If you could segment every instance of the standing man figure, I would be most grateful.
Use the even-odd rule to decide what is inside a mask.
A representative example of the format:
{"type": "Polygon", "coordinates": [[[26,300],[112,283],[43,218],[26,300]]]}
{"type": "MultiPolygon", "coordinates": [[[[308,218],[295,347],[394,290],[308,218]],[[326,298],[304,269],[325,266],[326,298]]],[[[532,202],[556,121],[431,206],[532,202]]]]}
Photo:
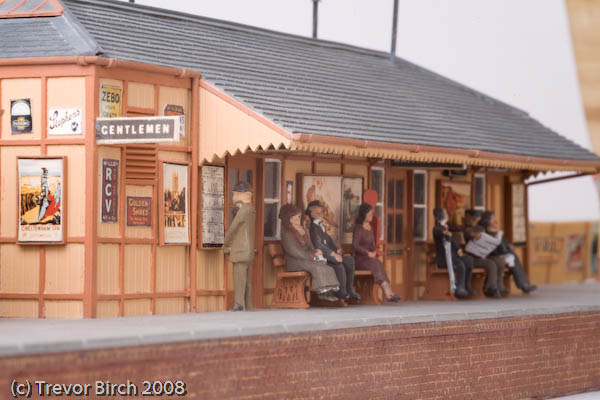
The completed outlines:
{"type": "Polygon", "coordinates": [[[232,201],[239,209],[227,231],[224,240],[223,250],[225,254],[229,254],[229,258],[233,265],[233,271],[235,298],[235,304],[232,311],[252,310],[251,297],[250,265],[254,257],[255,251],[254,237],[256,212],[251,203],[252,195],[252,187],[248,182],[240,181],[233,187],[233,196],[232,201]]]}
{"type": "Polygon", "coordinates": [[[360,301],[360,295],[353,290],[353,284],[355,268],[355,264],[354,259],[350,256],[343,256],[340,248],[326,231],[322,221],[323,217],[323,207],[317,199],[309,203],[305,213],[310,216],[311,222],[309,229],[311,240],[315,249],[321,250],[325,259],[327,260],[327,264],[333,268],[340,285],[340,289],[335,295],[341,299],[346,300],[353,298],[356,302],[360,301]]]}

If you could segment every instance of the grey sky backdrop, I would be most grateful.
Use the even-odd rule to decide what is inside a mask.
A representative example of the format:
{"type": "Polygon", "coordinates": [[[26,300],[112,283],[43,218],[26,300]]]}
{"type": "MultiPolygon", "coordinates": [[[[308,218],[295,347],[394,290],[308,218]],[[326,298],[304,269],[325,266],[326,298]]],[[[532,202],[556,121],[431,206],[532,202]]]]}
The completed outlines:
{"type": "MultiPolygon", "coordinates": [[[[397,45],[397,55],[522,109],[528,112],[542,123],[586,148],[590,147],[577,78],[576,68],[571,43],[566,6],[563,0],[400,0],[397,45]]],[[[136,0],[136,3],[217,18],[299,35],[310,36],[312,31],[312,0],[136,0]]],[[[390,49],[393,0],[322,0],[319,7],[319,38],[386,51],[390,49]]],[[[587,177],[547,184],[530,187],[529,214],[532,221],[598,220],[599,216],[598,196],[591,178],[587,177]]]]}

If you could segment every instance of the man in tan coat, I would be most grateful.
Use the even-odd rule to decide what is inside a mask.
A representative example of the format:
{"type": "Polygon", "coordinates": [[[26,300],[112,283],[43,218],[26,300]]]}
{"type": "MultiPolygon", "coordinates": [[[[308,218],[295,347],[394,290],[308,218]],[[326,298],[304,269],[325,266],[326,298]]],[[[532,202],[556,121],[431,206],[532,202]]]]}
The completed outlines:
{"type": "Polygon", "coordinates": [[[251,203],[252,191],[252,187],[248,182],[240,181],[233,187],[233,202],[239,209],[227,231],[225,236],[223,249],[225,254],[229,254],[229,258],[233,265],[233,271],[235,298],[235,304],[232,311],[239,311],[252,309],[251,298],[251,290],[250,265],[254,257],[255,251],[254,237],[256,212],[251,203]]]}

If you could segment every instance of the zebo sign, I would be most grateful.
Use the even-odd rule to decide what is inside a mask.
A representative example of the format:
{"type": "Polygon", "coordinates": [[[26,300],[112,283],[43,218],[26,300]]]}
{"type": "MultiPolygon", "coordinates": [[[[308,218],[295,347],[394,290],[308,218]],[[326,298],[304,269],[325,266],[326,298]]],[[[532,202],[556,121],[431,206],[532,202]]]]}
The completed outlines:
{"type": "Polygon", "coordinates": [[[176,116],[164,116],[160,117],[145,117],[123,118],[96,118],[96,140],[98,144],[115,144],[138,143],[175,142],[179,142],[180,122],[180,117],[176,116]]]}

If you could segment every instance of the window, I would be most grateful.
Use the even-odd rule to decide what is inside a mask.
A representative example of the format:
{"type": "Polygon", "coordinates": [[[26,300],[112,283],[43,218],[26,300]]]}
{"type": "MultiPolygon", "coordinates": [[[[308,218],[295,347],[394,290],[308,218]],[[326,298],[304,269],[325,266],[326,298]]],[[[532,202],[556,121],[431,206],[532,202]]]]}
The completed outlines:
{"type": "Polygon", "coordinates": [[[485,211],[486,204],[485,199],[486,195],[485,190],[486,181],[485,174],[481,173],[476,173],[474,176],[474,183],[473,187],[474,195],[473,208],[477,210],[485,211]]]}
{"type": "Polygon", "coordinates": [[[264,236],[266,240],[277,240],[279,237],[280,225],[280,221],[278,217],[279,211],[281,204],[281,161],[277,159],[265,159],[264,180],[264,236]]]}
{"type": "Polygon", "coordinates": [[[381,221],[380,240],[384,240],[384,228],[385,222],[384,218],[385,180],[385,171],[384,167],[371,167],[371,188],[377,192],[378,198],[375,209],[375,216],[381,221]]]}
{"type": "Polygon", "coordinates": [[[413,206],[413,232],[414,232],[413,236],[414,240],[425,241],[427,238],[427,171],[421,170],[414,170],[413,206]]]}

